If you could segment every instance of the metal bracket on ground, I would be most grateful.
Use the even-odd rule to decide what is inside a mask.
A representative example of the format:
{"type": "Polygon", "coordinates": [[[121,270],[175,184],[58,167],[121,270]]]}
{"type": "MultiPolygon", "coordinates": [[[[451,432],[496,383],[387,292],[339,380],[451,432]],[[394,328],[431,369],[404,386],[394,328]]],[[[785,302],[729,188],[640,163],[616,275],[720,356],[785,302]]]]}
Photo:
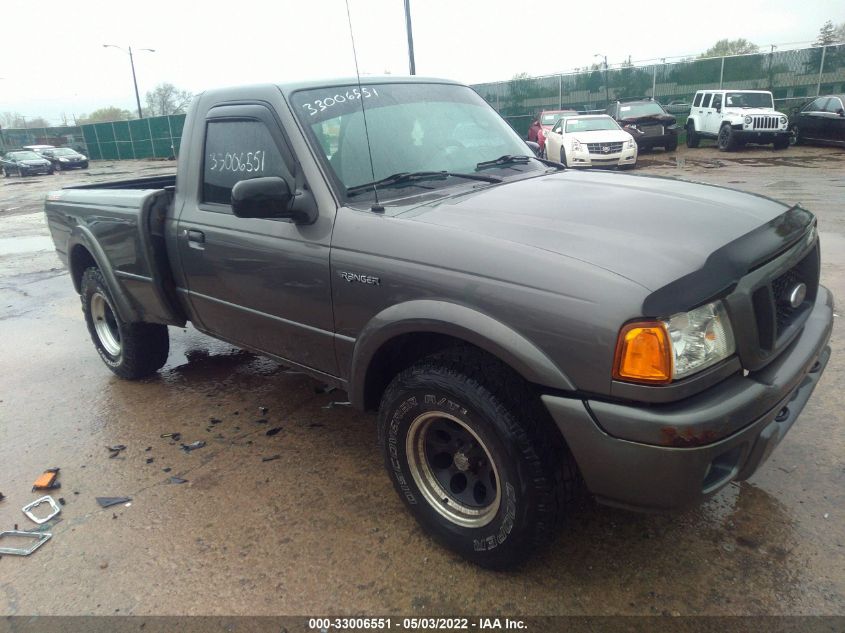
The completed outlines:
{"type": "Polygon", "coordinates": [[[22,508],[23,513],[31,520],[38,524],[42,524],[57,516],[61,511],[60,506],[55,502],[51,496],[47,495],[32,502],[22,508]],[[48,516],[41,518],[35,516],[31,511],[45,502],[50,505],[52,511],[48,516]]]}
{"type": "Polygon", "coordinates": [[[26,548],[0,547],[0,555],[8,555],[27,556],[31,554],[52,537],[52,533],[30,532],[18,530],[10,530],[0,532],[0,542],[5,537],[10,536],[37,539],[30,547],[26,548]]]}

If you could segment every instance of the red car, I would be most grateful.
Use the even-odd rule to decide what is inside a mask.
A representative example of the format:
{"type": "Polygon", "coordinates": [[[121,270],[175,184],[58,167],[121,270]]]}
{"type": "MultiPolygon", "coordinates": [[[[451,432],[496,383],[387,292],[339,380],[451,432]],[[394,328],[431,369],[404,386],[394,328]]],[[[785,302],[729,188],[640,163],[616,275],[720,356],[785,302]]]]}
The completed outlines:
{"type": "Polygon", "coordinates": [[[539,144],[542,153],[545,147],[545,132],[551,129],[562,116],[577,114],[576,110],[547,110],[539,113],[531,123],[528,130],[528,140],[539,144]]]}

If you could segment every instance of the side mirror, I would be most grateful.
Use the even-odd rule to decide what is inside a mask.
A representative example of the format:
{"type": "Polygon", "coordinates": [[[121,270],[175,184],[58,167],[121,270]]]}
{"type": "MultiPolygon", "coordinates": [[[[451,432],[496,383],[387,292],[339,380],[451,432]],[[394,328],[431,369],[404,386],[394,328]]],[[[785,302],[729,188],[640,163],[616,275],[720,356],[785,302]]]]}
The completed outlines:
{"type": "Polygon", "coordinates": [[[845,109],[841,108],[837,111],[837,114],[841,117],[845,117],[845,109]]]}
{"type": "Polygon", "coordinates": [[[317,208],[312,195],[307,191],[298,192],[294,196],[284,178],[275,176],[242,180],[237,182],[232,189],[231,200],[234,215],[243,218],[290,219],[297,223],[313,223],[317,216],[317,208]]]}
{"type": "Polygon", "coordinates": [[[531,141],[525,141],[528,146],[536,156],[540,156],[540,147],[538,143],[531,141]]]}

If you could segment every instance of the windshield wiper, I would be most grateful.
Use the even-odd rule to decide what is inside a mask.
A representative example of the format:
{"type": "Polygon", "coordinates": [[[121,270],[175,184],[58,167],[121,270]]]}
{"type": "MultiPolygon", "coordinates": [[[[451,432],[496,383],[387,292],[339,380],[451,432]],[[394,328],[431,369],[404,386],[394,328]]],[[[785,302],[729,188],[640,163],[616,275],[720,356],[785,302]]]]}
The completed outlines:
{"type": "Polygon", "coordinates": [[[476,170],[480,170],[492,167],[496,167],[514,164],[526,164],[532,159],[549,166],[559,169],[564,169],[563,165],[559,163],[534,156],[520,155],[504,155],[496,159],[479,162],[476,166],[476,170]]]}
{"type": "Polygon", "coordinates": [[[433,171],[401,172],[391,175],[379,180],[347,188],[347,195],[352,196],[374,188],[408,184],[413,184],[421,181],[437,179],[446,179],[450,177],[460,178],[492,183],[499,183],[503,181],[500,177],[444,171],[433,171]]]}

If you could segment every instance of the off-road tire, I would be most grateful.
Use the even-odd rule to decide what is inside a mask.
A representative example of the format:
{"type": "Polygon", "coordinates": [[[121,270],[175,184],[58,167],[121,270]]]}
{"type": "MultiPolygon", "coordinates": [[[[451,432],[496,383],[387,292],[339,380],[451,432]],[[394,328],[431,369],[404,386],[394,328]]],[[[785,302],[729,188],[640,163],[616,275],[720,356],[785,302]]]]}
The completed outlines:
{"type": "Polygon", "coordinates": [[[119,317],[114,307],[115,303],[100,270],[94,266],[84,271],[81,283],[81,296],[82,309],[91,338],[101,358],[113,373],[124,379],[139,379],[154,373],[165,364],[169,351],[169,340],[167,326],[161,324],[141,323],[124,323],[119,317]],[[109,351],[97,330],[95,317],[92,313],[92,301],[100,302],[104,299],[116,330],[119,349],[116,354],[109,351]]]}
{"type": "Polygon", "coordinates": [[[795,145],[799,145],[803,144],[803,139],[801,135],[799,125],[794,125],[789,129],[792,133],[789,139],[790,144],[795,145]]]}
{"type": "Polygon", "coordinates": [[[664,147],[664,151],[669,152],[673,152],[677,150],[678,143],[676,137],[675,140],[671,142],[664,147]]]}
{"type": "Polygon", "coordinates": [[[695,129],[694,123],[691,122],[687,124],[686,137],[686,144],[688,148],[698,148],[700,144],[701,139],[699,135],[695,129]]]}
{"type": "Polygon", "coordinates": [[[720,129],[717,140],[717,144],[720,151],[726,151],[724,152],[734,151],[737,147],[737,140],[732,127],[728,124],[723,124],[720,129]]]}
{"type": "MultiPolygon", "coordinates": [[[[583,490],[575,461],[538,397],[521,378],[504,365],[472,348],[458,347],[427,357],[401,372],[391,382],[382,397],[378,419],[379,439],[387,470],[397,492],[421,526],[439,542],[471,561],[487,568],[502,569],[513,567],[525,561],[536,548],[552,541],[566,508],[583,490]],[[438,509],[428,500],[433,497],[413,462],[422,463],[431,457],[427,446],[422,453],[413,449],[414,430],[422,419],[438,417],[444,413],[469,428],[479,441],[495,469],[499,504],[491,507],[488,522],[483,525],[463,525],[444,515],[454,504],[445,503],[438,509]]],[[[451,460],[452,468],[461,468],[456,452],[451,460]]]]}

